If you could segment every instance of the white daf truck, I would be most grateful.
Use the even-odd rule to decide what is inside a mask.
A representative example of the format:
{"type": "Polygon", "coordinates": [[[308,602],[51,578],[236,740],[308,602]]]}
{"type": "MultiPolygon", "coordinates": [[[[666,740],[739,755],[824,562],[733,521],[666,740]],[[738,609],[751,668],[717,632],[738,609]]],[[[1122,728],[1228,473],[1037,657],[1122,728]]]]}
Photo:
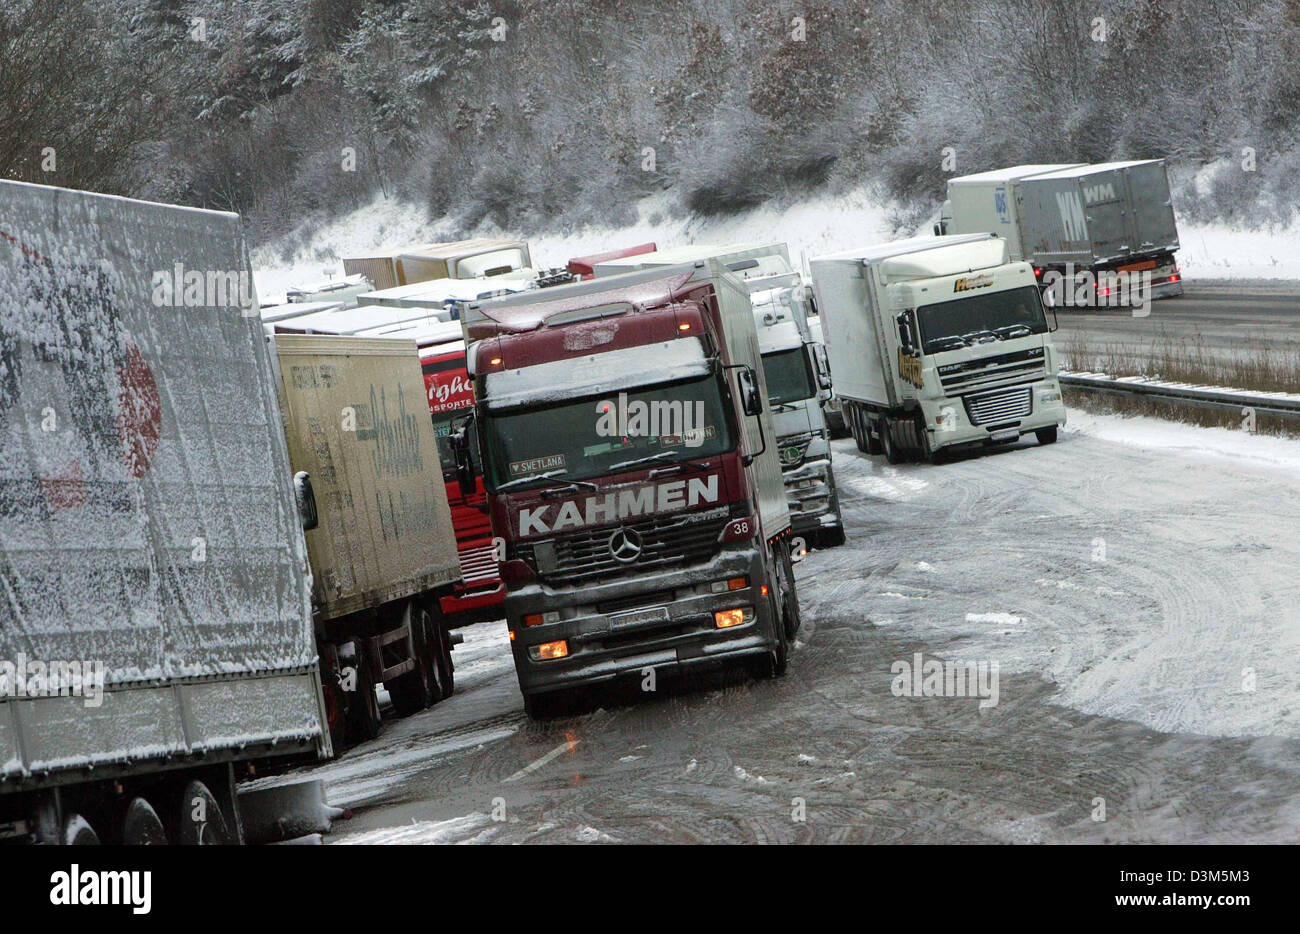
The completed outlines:
{"type": "Polygon", "coordinates": [[[1032,432],[1041,444],[1053,443],[1066,419],[1048,323],[1030,263],[1008,262],[1006,241],[987,233],[912,239],[844,251],[813,259],[810,268],[835,382],[852,435],[860,451],[885,454],[890,464],[916,457],[934,461],[946,450],[961,445],[1011,443],[1032,432]]]}

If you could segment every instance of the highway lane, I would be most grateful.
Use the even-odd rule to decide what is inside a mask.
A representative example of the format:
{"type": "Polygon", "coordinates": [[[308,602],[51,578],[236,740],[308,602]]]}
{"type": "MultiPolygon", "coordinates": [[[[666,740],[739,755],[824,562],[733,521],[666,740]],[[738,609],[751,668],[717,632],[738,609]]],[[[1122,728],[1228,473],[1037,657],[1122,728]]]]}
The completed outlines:
{"type": "Polygon", "coordinates": [[[1079,342],[1094,347],[1120,351],[1140,358],[1170,346],[1203,347],[1206,353],[1218,359],[1242,358],[1262,353],[1300,357],[1300,283],[1238,284],[1224,281],[1189,282],[1185,296],[1153,302],[1146,317],[1137,317],[1128,309],[1059,310],[1060,329],[1055,341],[1067,351],[1079,342]]]}

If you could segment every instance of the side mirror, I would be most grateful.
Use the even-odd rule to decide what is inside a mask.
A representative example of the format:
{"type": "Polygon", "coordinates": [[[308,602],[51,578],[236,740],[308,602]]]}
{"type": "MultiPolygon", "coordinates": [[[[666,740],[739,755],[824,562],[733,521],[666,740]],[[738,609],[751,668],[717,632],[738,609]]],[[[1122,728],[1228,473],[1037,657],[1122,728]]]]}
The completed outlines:
{"type": "Polygon", "coordinates": [[[309,474],[303,470],[295,474],[293,478],[293,485],[295,498],[301,524],[304,531],[315,529],[318,525],[318,513],[312,485],[309,474]]]}
{"type": "Polygon", "coordinates": [[[912,340],[912,333],[908,313],[905,311],[899,313],[896,317],[896,321],[900,343],[903,350],[907,355],[915,355],[915,347],[912,340]]]}
{"type": "Polygon", "coordinates": [[[473,415],[465,417],[456,429],[451,433],[450,438],[455,464],[455,471],[460,492],[462,498],[467,500],[476,493],[476,478],[470,448],[469,428],[473,420],[473,415]]]}
{"type": "Polygon", "coordinates": [[[746,366],[737,373],[737,382],[741,397],[742,408],[745,415],[751,417],[760,415],[763,410],[763,401],[759,392],[756,376],[752,368],[746,366]]]}
{"type": "Polygon", "coordinates": [[[818,377],[818,387],[823,390],[831,390],[832,382],[827,352],[824,345],[817,343],[810,346],[813,356],[815,371],[818,377]]]}

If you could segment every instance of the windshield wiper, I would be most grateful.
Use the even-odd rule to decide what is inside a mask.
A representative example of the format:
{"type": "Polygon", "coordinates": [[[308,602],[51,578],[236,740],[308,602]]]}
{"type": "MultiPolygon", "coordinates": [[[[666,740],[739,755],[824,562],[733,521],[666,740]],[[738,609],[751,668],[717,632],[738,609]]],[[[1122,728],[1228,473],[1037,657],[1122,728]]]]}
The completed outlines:
{"type": "MultiPolygon", "coordinates": [[[[674,457],[673,452],[660,452],[655,454],[610,465],[607,469],[614,470],[632,467],[648,463],[660,462],[674,457]]],[[[688,464],[698,469],[708,469],[710,464],[687,460],[674,461],[675,464],[688,464]]]]}
{"type": "Polygon", "coordinates": [[[955,349],[967,346],[967,342],[962,337],[952,336],[932,339],[926,346],[927,353],[935,353],[950,349],[955,349]]]}
{"type": "Polygon", "coordinates": [[[984,329],[961,334],[961,339],[966,342],[967,346],[976,343],[975,338],[985,335],[987,335],[995,340],[999,339],[998,334],[991,330],[984,329]]]}
{"type": "Polygon", "coordinates": [[[1034,333],[1031,327],[1022,323],[1016,323],[994,329],[995,333],[1007,339],[1011,338],[1016,331],[1023,331],[1023,337],[1034,333]]]}
{"type": "MultiPolygon", "coordinates": [[[[567,472],[566,467],[533,476],[514,479],[501,484],[496,487],[497,492],[525,484],[540,481],[549,481],[562,480],[567,472]]],[[[563,479],[563,485],[579,486],[594,490],[599,489],[597,485],[588,481],[573,479],[563,479]]]]}

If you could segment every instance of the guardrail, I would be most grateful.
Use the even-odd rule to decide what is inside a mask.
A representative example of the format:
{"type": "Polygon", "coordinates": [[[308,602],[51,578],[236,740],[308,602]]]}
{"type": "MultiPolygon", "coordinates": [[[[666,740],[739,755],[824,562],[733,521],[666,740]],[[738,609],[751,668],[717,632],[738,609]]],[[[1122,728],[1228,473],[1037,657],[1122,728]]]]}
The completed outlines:
{"type": "Polygon", "coordinates": [[[1257,414],[1300,421],[1300,395],[1293,394],[1249,391],[1156,380],[1140,377],[1115,378],[1104,374],[1067,372],[1063,371],[1059,373],[1059,382],[1063,387],[1104,394],[1141,397],[1177,405],[1237,412],[1249,408],[1257,414]]]}

